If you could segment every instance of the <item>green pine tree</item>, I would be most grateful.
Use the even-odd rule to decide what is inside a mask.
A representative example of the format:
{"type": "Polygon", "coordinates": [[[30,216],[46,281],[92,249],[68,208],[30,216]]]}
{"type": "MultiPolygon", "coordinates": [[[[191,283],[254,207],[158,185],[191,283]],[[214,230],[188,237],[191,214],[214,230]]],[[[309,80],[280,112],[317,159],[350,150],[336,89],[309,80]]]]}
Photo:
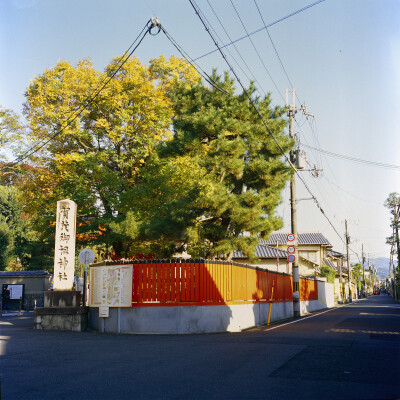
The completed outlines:
{"type": "MultiPolygon", "coordinates": [[[[172,241],[187,241],[189,254],[196,256],[230,259],[235,248],[253,257],[258,241],[282,226],[281,218],[275,215],[275,210],[281,200],[281,193],[291,173],[279,148],[264,126],[245,94],[236,94],[234,84],[227,74],[223,77],[217,75],[214,70],[213,78],[227,94],[213,88],[209,88],[200,82],[192,86],[178,85],[172,93],[175,114],[173,122],[174,134],[172,140],[159,147],[159,159],[154,161],[166,172],[156,175],[154,171],[147,174],[147,178],[130,193],[137,200],[145,188],[153,188],[154,197],[147,193],[149,209],[154,210],[147,214],[141,230],[142,238],[146,237],[146,232],[154,239],[162,236],[169,241],[167,253],[173,251],[172,241]]],[[[272,109],[269,96],[263,99],[255,97],[255,87],[251,86],[249,91],[257,107],[284,151],[288,153],[293,143],[284,133],[286,122],[283,117],[285,109],[277,107],[272,109]]]]}

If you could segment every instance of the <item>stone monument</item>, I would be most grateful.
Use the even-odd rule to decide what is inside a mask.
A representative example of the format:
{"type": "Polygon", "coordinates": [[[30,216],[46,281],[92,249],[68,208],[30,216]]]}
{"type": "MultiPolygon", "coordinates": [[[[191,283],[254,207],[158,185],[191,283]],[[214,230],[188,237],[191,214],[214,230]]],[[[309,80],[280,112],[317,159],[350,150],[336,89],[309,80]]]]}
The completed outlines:
{"type": "Polygon", "coordinates": [[[76,223],[77,208],[76,203],[71,200],[65,199],[57,202],[56,224],[55,247],[54,269],[53,282],[53,291],[44,292],[44,307],[35,309],[34,329],[55,329],[81,331],[87,329],[88,319],[88,311],[87,307],[81,307],[81,292],[73,290],[75,263],[76,223]]]}

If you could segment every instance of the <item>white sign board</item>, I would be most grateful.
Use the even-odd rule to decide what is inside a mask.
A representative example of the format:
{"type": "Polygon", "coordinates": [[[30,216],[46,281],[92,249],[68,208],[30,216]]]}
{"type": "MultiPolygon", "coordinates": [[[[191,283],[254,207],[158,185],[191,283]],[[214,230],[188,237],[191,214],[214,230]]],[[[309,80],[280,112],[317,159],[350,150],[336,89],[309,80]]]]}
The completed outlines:
{"type": "Polygon", "coordinates": [[[79,254],[79,261],[83,264],[87,265],[91,264],[94,260],[95,258],[95,254],[91,249],[85,248],[79,254]]]}
{"type": "Polygon", "coordinates": [[[23,297],[23,285],[15,284],[10,284],[9,283],[8,288],[10,291],[10,299],[19,299],[23,297]]]}
{"type": "Polygon", "coordinates": [[[99,317],[104,318],[108,318],[109,316],[109,307],[105,306],[99,306],[99,317]]]}
{"type": "Polygon", "coordinates": [[[132,307],[132,283],[133,265],[115,265],[113,266],[91,267],[89,273],[90,280],[89,281],[89,300],[90,306],[95,307],[105,306],[110,307],[132,307]]]}
{"type": "Polygon", "coordinates": [[[75,258],[76,226],[76,221],[77,207],[75,202],[67,199],[57,202],[56,227],[55,248],[54,271],[54,279],[53,290],[73,290],[75,258]]]}

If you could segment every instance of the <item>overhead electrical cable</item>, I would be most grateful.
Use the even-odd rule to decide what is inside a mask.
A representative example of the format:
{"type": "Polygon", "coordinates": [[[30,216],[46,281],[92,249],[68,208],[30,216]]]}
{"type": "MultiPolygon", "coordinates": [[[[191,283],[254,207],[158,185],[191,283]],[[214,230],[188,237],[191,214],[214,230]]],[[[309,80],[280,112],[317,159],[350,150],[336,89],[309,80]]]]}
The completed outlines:
{"type": "Polygon", "coordinates": [[[268,75],[276,89],[284,102],[285,100],[283,95],[280,91],[277,85],[272,77],[261,56],[248,32],[244,23],[239,13],[232,0],[230,0],[231,3],[247,35],[252,45],[252,46],[256,53],[260,61],[268,75]]]}
{"type": "Polygon", "coordinates": [[[262,15],[256,0],[254,0],[254,2],[255,4],[261,19],[264,25],[265,30],[267,33],[270,41],[277,56],[281,66],[284,71],[285,74],[291,88],[295,87],[294,86],[291,81],[289,77],[285,67],[284,66],[280,56],[274,43],[270,34],[268,30],[268,27],[262,15]]]}
{"type": "Polygon", "coordinates": [[[142,42],[146,35],[151,32],[155,25],[153,20],[149,20],[135,40],[125,52],[118,62],[121,64],[118,67],[110,71],[106,80],[99,84],[92,94],[87,98],[84,101],[76,110],[76,114],[65,122],[63,127],[58,130],[49,138],[42,143],[34,146],[23,154],[16,158],[17,159],[8,164],[9,167],[20,163],[40,150],[62,133],[69,125],[77,119],[98,96],[111,80],[121,69],[142,42]],[[133,49],[132,48],[138,40],[138,42],[133,49]]]}
{"type": "MultiPolygon", "coordinates": [[[[263,91],[264,95],[265,96],[266,96],[266,92],[262,89],[261,85],[258,81],[254,74],[247,63],[244,58],[239,51],[236,45],[237,44],[233,44],[234,48],[249,72],[252,76],[253,77],[253,81],[257,83],[257,88],[259,88],[263,91]]],[[[232,40],[230,36],[222,22],[212,6],[209,0],[206,1],[217,19],[228,38],[230,40],[232,40]]],[[[248,77],[246,79],[250,80],[248,77]]]]}
{"type": "MultiPolygon", "coordinates": [[[[294,172],[302,182],[308,192],[312,197],[316,204],[318,208],[325,217],[342,242],[346,245],[346,243],[342,237],[336,229],[324,211],[316,198],[309,188],[307,184],[298,172],[296,168],[291,161],[276,138],[266,122],[265,121],[257,107],[250,95],[242,83],[239,77],[224,53],[213,35],[210,30],[208,26],[200,14],[200,12],[195,0],[189,0],[191,5],[204,27],[207,32],[210,36],[221,55],[227,64],[230,70],[233,74],[244,92],[249,100],[250,103],[256,112],[261,121],[269,134],[272,138],[294,172]]],[[[352,250],[357,256],[358,254],[352,250]]],[[[320,3],[321,1],[317,2],[320,3]]]]}
{"type": "Polygon", "coordinates": [[[166,30],[160,23],[159,25],[161,31],[165,34],[168,39],[178,51],[182,56],[192,67],[194,69],[211,85],[216,89],[220,91],[225,94],[229,94],[216,82],[197,64],[195,62],[185,51],[176,41],[166,30]]]}
{"type": "MultiPolygon", "coordinates": [[[[251,81],[251,78],[247,75],[246,71],[245,71],[229,49],[227,49],[227,51],[237,66],[238,66],[249,82],[251,81]]],[[[215,34],[220,42],[223,43],[222,39],[218,33],[212,26],[212,25],[203,12],[202,12],[199,7],[199,12],[201,12],[201,14],[215,34]]],[[[230,37],[222,23],[212,7],[210,3],[208,3],[212,11],[228,37],[229,40],[231,40],[230,37]]],[[[249,72],[253,75],[253,79],[256,79],[255,78],[250,69],[244,60],[236,46],[234,44],[234,47],[237,53],[242,60],[242,61],[246,66],[249,72]]]]}
{"type": "MultiPolygon", "coordinates": [[[[259,15],[262,21],[264,26],[270,42],[278,59],[282,69],[283,70],[288,82],[289,86],[289,87],[294,88],[294,86],[284,65],[277,48],[268,29],[268,27],[265,21],[260,9],[256,0],[254,0],[255,5],[257,9],[259,15]]],[[[311,131],[313,135],[314,140],[314,144],[318,142],[318,139],[314,129],[313,128],[312,124],[307,116],[306,115],[306,120],[310,125],[311,131]]],[[[302,126],[300,126],[300,125],[296,118],[295,117],[295,121],[298,126],[299,130],[301,131],[302,126]]],[[[301,105],[301,102],[299,98],[297,93],[294,94],[301,105]]],[[[307,141],[304,134],[303,135],[304,139],[307,143],[307,141]]],[[[318,156],[316,156],[317,161],[318,160],[318,156]]]]}
{"type": "MultiPolygon", "coordinates": [[[[254,31],[229,43],[222,46],[221,45],[221,49],[225,48],[246,38],[251,35],[253,35],[263,30],[281,22],[287,19],[308,9],[326,0],[319,0],[315,2],[304,7],[285,16],[269,24],[265,27],[265,26],[254,31]]],[[[218,51],[218,49],[211,51],[196,58],[195,61],[205,57],[218,51]]]]}
{"type": "Polygon", "coordinates": [[[349,161],[359,163],[370,166],[383,168],[392,169],[400,169],[400,166],[391,164],[387,164],[373,161],[360,159],[353,157],[343,155],[318,148],[303,144],[303,146],[322,153],[331,156],[349,161]]]}

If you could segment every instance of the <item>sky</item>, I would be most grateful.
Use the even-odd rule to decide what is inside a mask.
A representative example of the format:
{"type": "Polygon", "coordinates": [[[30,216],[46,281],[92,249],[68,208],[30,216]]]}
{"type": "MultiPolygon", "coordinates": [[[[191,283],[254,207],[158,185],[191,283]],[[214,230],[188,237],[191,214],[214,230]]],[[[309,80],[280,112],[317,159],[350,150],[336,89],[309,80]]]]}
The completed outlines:
{"type": "MultiPolygon", "coordinates": [[[[297,193],[298,203],[298,232],[322,232],[336,251],[345,253],[344,236],[346,219],[351,240],[350,261],[359,262],[362,247],[369,258],[389,257],[390,247],[384,242],[391,233],[389,211],[382,205],[391,192],[400,192],[400,168],[390,168],[352,161],[311,149],[316,148],[342,156],[400,167],[400,23],[400,0],[391,0],[285,0],[195,0],[220,46],[244,38],[222,49],[245,87],[253,79],[261,96],[270,93],[273,105],[285,106],[287,89],[295,88],[296,106],[304,105],[312,117],[305,117],[300,111],[296,114],[294,129],[309,164],[321,170],[317,179],[308,171],[299,172],[323,210],[322,214],[298,177],[296,181],[297,193]]],[[[1,0],[0,5],[0,105],[21,114],[24,98],[24,92],[34,77],[53,67],[62,59],[76,65],[78,60],[89,58],[97,70],[103,70],[112,59],[124,53],[151,17],[157,16],[164,28],[197,64],[208,73],[213,67],[222,72],[230,69],[218,51],[214,43],[196,14],[189,0],[1,0]]],[[[180,55],[162,32],[155,36],[147,35],[134,54],[144,63],[159,56],[180,55]]],[[[284,231],[290,232],[289,188],[283,191],[283,201],[277,211],[284,221],[284,231]]]]}

